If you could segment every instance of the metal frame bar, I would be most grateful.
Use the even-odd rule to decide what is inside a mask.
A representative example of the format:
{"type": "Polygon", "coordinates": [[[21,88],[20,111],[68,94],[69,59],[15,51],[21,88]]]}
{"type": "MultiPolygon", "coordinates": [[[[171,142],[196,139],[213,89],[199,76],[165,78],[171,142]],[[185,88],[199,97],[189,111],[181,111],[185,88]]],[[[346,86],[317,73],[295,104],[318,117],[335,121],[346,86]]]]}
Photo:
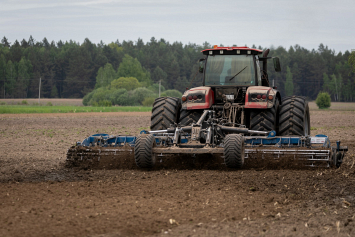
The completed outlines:
{"type": "MultiPolygon", "coordinates": [[[[334,157],[334,152],[347,151],[347,147],[341,147],[339,140],[336,147],[331,147],[330,142],[328,137],[324,135],[318,135],[314,137],[276,137],[273,131],[267,136],[244,136],[245,144],[245,159],[253,159],[255,154],[262,158],[269,156],[279,160],[282,156],[293,156],[295,160],[302,160],[308,162],[308,166],[315,166],[313,162],[327,162],[327,167],[331,163],[334,157]]],[[[153,154],[161,155],[164,154],[224,154],[223,144],[216,147],[209,146],[212,138],[210,136],[210,126],[207,130],[208,136],[205,144],[200,144],[203,146],[187,147],[187,143],[191,138],[192,126],[186,127],[178,127],[174,129],[161,130],[145,132],[143,133],[152,133],[155,137],[157,146],[152,148],[153,154]]],[[[82,142],[77,142],[77,147],[84,147],[78,150],[72,149],[68,149],[68,159],[71,157],[76,160],[85,157],[89,159],[97,157],[99,161],[100,156],[119,156],[120,152],[134,152],[134,147],[136,140],[136,136],[111,136],[107,134],[96,134],[87,138],[82,142]],[[96,145],[104,148],[102,149],[97,147],[84,149],[89,146],[96,145]],[[126,146],[126,148],[121,147],[126,146]]],[[[234,128],[228,127],[230,132],[243,133],[268,133],[263,131],[254,131],[243,128],[234,128]]],[[[197,124],[197,126],[201,123],[209,113],[206,109],[197,124]]]]}

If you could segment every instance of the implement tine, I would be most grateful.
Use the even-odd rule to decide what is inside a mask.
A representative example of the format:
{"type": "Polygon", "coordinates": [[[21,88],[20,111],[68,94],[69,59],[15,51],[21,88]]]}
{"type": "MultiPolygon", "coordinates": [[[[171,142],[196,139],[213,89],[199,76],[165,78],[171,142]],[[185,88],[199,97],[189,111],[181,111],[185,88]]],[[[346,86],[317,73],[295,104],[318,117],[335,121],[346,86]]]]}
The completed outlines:
{"type": "MultiPolygon", "coordinates": [[[[79,163],[83,164],[86,162],[91,162],[95,161],[99,162],[103,159],[100,159],[106,157],[117,159],[124,158],[124,154],[122,157],[122,154],[129,153],[127,152],[132,153],[132,148],[130,147],[116,146],[118,147],[103,147],[99,146],[93,147],[85,147],[79,146],[74,148],[70,148],[67,153],[66,162],[68,162],[68,164],[75,164],[75,162],[81,162],[79,163]]],[[[126,144],[128,144],[127,141],[126,144]]]]}
{"type": "Polygon", "coordinates": [[[301,149],[303,150],[297,149],[264,149],[246,148],[245,151],[245,159],[249,159],[256,158],[260,155],[262,159],[265,159],[267,155],[272,156],[269,158],[278,159],[282,159],[282,156],[290,155],[296,162],[296,160],[305,162],[309,162],[311,164],[305,164],[306,166],[317,167],[316,163],[322,162],[326,162],[326,167],[329,167],[329,162],[331,162],[331,151],[327,149],[318,150],[314,149],[301,149]]]}

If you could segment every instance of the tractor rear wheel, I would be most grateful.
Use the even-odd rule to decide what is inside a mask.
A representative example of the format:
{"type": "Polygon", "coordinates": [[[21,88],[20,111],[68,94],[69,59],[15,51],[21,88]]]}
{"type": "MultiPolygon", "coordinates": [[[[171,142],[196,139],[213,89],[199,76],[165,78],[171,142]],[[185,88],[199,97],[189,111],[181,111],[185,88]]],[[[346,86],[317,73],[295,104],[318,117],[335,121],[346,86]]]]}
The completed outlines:
{"type": "Polygon", "coordinates": [[[181,102],[179,98],[169,97],[160,97],[155,100],[152,110],[151,123],[151,127],[150,125],[151,130],[163,130],[169,128],[171,124],[177,123],[179,118],[179,113],[181,106],[181,102]]]}
{"type": "Polygon", "coordinates": [[[242,135],[240,134],[229,134],[225,137],[224,142],[224,159],[225,163],[228,168],[240,168],[243,166],[244,162],[244,139],[242,135]]]}
{"type": "Polygon", "coordinates": [[[151,168],[154,166],[155,162],[155,157],[152,153],[152,148],[154,147],[155,143],[155,139],[153,135],[151,134],[141,134],[137,137],[134,149],[134,153],[136,165],[140,168],[151,168]]]}
{"type": "Polygon", "coordinates": [[[267,109],[262,109],[264,110],[256,109],[251,111],[250,114],[250,128],[251,130],[264,131],[276,131],[276,134],[278,134],[278,120],[278,116],[279,102],[277,99],[273,108],[267,109]]]}
{"type": "Polygon", "coordinates": [[[192,123],[196,123],[200,118],[203,112],[203,110],[188,110],[184,109],[180,111],[180,116],[179,121],[182,127],[183,126],[188,126],[192,124],[192,123]]]}
{"type": "Polygon", "coordinates": [[[279,123],[280,127],[279,128],[281,136],[290,135],[305,136],[310,135],[310,116],[308,103],[304,97],[296,96],[292,96],[290,97],[285,97],[282,101],[279,118],[279,123]]]}

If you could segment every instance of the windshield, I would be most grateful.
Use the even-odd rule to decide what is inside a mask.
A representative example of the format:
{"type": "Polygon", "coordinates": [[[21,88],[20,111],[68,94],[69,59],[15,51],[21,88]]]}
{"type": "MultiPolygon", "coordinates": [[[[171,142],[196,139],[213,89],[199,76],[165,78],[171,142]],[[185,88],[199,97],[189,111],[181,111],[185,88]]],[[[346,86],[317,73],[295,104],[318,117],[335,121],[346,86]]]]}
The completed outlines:
{"type": "Polygon", "coordinates": [[[254,64],[253,55],[212,55],[207,58],[205,77],[205,85],[255,85],[255,71],[254,64]]]}

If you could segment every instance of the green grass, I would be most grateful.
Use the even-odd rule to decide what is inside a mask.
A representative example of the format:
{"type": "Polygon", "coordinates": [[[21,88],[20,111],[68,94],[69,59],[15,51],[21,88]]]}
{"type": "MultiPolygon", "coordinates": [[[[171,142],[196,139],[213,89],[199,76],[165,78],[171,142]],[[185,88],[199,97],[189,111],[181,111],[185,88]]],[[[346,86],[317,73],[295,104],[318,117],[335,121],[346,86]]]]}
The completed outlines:
{"type": "Polygon", "coordinates": [[[27,105],[0,105],[0,114],[12,114],[35,113],[74,113],[97,112],[150,112],[152,108],[150,107],[138,106],[106,107],[101,107],[79,106],[49,106],[27,105]]]}

